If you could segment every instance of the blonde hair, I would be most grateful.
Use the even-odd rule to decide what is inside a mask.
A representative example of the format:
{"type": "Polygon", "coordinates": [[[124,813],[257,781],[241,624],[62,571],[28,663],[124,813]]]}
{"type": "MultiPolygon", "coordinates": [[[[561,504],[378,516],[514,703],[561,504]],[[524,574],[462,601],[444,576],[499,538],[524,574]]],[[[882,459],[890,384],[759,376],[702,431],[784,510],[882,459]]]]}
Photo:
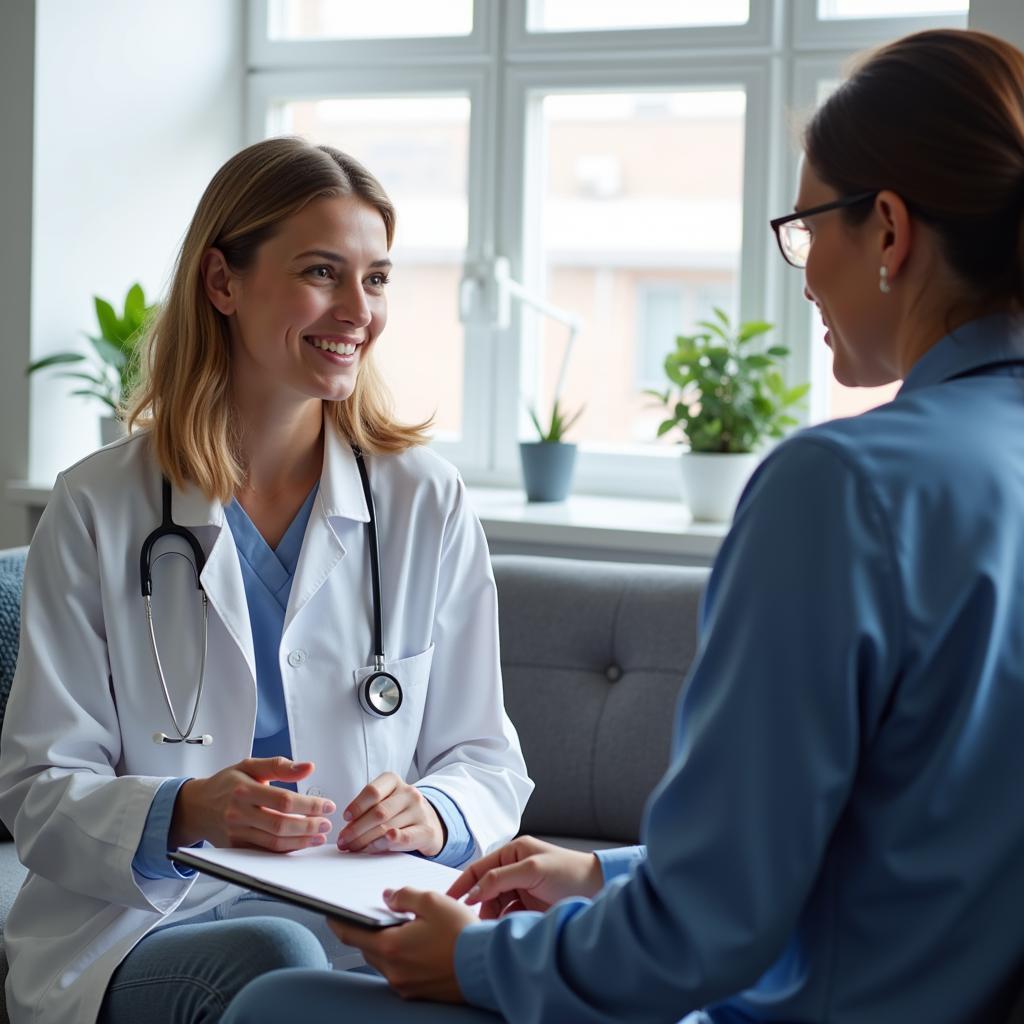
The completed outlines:
{"type": "MultiPolygon", "coordinates": [[[[381,184],[355,159],[329,146],[314,146],[298,138],[274,138],[251,145],[228,160],[214,176],[199,202],[178,257],[169,292],[147,334],[142,348],[140,381],[126,403],[125,418],[129,428],[146,428],[161,471],[178,488],[191,482],[209,498],[227,502],[246,478],[246,469],[240,459],[231,389],[228,321],[207,298],[201,272],[202,256],[211,246],[220,250],[233,271],[243,272],[253,264],[259,246],[274,234],[281,223],[316,198],[354,195],[381,213],[389,249],[394,238],[395,210],[381,184]]],[[[345,439],[371,454],[394,452],[427,442],[430,421],[413,425],[400,424],[392,417],[390,396],[375,366],[371,350],[362,358],[354,392],[346,401],[325,401],[325,422],[334,426],[345,439]]]]}

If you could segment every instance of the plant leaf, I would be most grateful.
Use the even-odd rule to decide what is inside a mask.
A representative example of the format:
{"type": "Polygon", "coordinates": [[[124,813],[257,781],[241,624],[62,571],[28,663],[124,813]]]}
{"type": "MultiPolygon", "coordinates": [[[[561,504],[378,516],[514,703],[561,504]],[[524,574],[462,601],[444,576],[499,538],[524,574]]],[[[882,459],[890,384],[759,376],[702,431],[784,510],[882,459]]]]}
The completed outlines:
{"type": "Polygon", "coordinates": [[[79,353],[63,352],[50,355],[30,363],[26,369],[26,375],[57,365],[75,363],[84,361],[86,357],[79,353]]]}
{"type": "Polygon", "coordinates": [[[538,434],[541,441],[546,440],[545,434],[543,428],[540,423],[536,413],[533,407],[528,407],[527,410],[529,416],[538,434]]]}
{"type": "Polygon", "coordinates": [[[95,311],[100,328],[102,338],[115,343],[120,342],[122,333],[119,319],[110,303],[98,296],[94,296],[95,311]]]}
{"type": "Polygon", "coordinates": [[[659,425],[657,431],[657,437],[662,437],[672,429],[677,426],[677,422],[673,417],[662,421],[659,425]]]}
{"type": "Polygon", "coordinates": [[[745,342],[753,338],[766,333],[770,331],[774,328],[773,324],[766,321],[749,321],[740,326],[737,336],[737,340],[741,342],[745,342]]]}
{"type": "Polygon", "coordinates": [[[129,328],[130,333],[134,333],[144,322],[146,314],[146,306],[144,293],[140,283],[134,283],[129,289],[125,297],[124,312],[124,320],[129,328]]]}
{"type": "Polygon", "coordinates": [[[114,342],[104,337],[89,336],[90,341],[96,349],[103,362],[114,369],[120,371],[124,366],[127,360],[127,354],[114,342]]]}
{"type": "Polygon", "coordinates": [[[96,390],[87,388],[73,390],[71,394],[75,396],[88,397],[92,397],[98,399],[112,409],[116,415],[117,409],[117,405],[105,394],[96,390]]]}

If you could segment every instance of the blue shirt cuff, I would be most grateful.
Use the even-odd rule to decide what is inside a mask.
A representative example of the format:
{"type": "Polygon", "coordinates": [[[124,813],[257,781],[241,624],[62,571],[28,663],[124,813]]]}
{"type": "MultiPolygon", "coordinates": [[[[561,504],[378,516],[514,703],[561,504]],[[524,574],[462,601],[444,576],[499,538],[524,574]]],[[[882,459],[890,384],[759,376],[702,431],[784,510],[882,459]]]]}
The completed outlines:
{"type": "Polygon", "coordinates": [[[629,846],[593,851],[600,864],[604,879],[606,884],[616,877],[628,874],[636,864],[645,859],[647,855],[646,846],[629,846]]]}
{"type": "Polygon", "coordinates": [[[426,858],[452,867],[460,867],[471,858],[475,850],[475,841],[464,816],[456,803],[441,790],[428,786],[417,787],[435,809],[445,827],[447,838],[444,846],[437,856],[426,858]]]}
{"type": "Polygon", "coordinates": [[[145,823],[142,836],[132,863],[133,870],[141,876],[152,880],[169,878],[188,879],[196,873],[193,869],[180,869],[167,858],[170,826],[175,802],[180,788],[189,778],[168,778],[159,787],[153,800],[145,823]]]}
{"type": "Polygon", "coordinates": [[[463,929],[456,942],[454,962],[456,979],[465,1001],[470,1005],[499,1012],[496,996],[488,974],[488,947],[493,933],[498,924],[498,919],[471,924],[463,929]]]}

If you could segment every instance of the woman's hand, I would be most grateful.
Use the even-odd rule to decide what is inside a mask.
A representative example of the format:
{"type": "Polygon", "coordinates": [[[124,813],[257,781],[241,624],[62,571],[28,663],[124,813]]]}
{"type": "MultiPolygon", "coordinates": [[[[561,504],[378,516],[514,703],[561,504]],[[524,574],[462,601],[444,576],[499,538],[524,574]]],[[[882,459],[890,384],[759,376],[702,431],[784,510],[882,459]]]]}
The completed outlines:
{"type": "Polygon", "coordinates": [[[328,924],[341,941],[360,950],[368,963],[379,971],[402,997],[446,1002],[461,1003],[464,999],[455,974],[454,951],[459,936],[465,927],[477,920],[476,914],[457,902],[439,893],[406,888],[398,891],[384,890],[384,900],[390,910],[415,914],[415,919],[405,924],[374,930],[329,919],[328,924]]]}
{"type": "Polygon", "coordinates": [[[169,840],[172,849],[205,840],[218,847],[246,847],[286,852],[323,844],[332,824],[326,816],[337,810],[333,802],[272,786],[271,781],[296,782],[308,776],[315,766],[310,762],[295,762],[283,757],[248,758],[209,777],[189,780],[179,790],[172,818],[169,840]]]}
{"type": "Polygon", "coordinates": [[[448,890],[448,895],[457,899],[465,897],[468,905],[480,903],[480,919],[494,919],[505,913],[521,910],[545,911],[554,903],[571,896],[593,897],[603,885],[603,871],[595,854],[569,850],[526,836],[516,839],[499,849],[469,865],[448,890]]]}
{"type": "Polygon", "coordinates": [[[385,772],[366,786],[345,809],[343,817],[348,823],[338,835],[337,848],[353,852],[378,852],[387,851],[418,852],[427,856],[435,856],[441,852],[447,839],[445,829],[435,809],[417,788],[406,783],[393,773],[385,772]]]}

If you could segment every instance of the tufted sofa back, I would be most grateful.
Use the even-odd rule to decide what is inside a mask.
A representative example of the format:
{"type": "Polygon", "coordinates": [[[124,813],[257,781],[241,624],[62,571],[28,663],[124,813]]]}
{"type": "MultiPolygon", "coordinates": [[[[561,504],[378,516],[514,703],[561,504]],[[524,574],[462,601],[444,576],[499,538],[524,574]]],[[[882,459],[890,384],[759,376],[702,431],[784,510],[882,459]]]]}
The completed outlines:
{"type": "Polygon", "coordinates": [[[522,831],[561,838],[636,843],[645,800],[667,768],[676,700],[696,649],[698,605],[707,580],[708,569],[579,561],[525,556],[494,556],[493,563],[499,598],[502,665],[506,708],[520,735],[527,767],[537,786],[525,813],[522,831]]]}

